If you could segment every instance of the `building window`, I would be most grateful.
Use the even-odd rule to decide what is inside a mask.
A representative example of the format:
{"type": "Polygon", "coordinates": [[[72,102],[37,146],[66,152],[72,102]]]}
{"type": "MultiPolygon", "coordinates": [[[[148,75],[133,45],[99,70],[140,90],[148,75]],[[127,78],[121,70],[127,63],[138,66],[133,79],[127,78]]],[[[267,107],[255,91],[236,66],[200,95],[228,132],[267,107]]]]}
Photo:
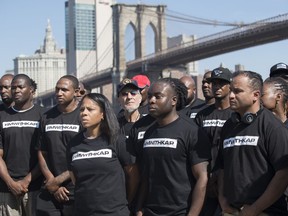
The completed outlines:
{"type": "Polygon", "coordinates": [[[91,50],[95,49],[95,31],[96,33],[95,24],[95,7],[94,5],[82,4],[76,4],[75,7],[75,22],[74,24],[75,28],[76,48],[78,50],[91,50]]]}

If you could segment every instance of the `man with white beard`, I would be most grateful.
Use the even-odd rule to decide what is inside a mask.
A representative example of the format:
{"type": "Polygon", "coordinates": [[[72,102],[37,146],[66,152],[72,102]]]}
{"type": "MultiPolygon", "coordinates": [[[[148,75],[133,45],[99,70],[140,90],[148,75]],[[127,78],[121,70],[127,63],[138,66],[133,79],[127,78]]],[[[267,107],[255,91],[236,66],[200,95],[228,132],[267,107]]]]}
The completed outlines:
{"type": "Polygon", "coordinates": [[[141,93],[141,89],[138,84],[137,81],[126,78],[118,85],[117,91],[119,104],[124,111],[124,114],[117,118],[120,125],[121,133],[125,135],[127,139],[129,134],[129,133],[134,123],[139,120],[142,116],[138,109],[140,105],[142,98],[141,93]]]}

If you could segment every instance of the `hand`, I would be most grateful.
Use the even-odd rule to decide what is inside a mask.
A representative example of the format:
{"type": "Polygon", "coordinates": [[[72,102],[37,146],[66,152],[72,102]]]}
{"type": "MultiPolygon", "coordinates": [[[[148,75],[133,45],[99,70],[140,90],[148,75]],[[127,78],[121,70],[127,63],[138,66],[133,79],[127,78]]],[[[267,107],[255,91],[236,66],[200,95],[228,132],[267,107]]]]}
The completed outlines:
{"type": "Polygon", "coordinates": [[[143,216],[143,213],[141,209],[140,211],[138,211],[136,212],[136,216],[143,216]]]}
{"type": "Polygon", "coordinates": [[[220,197],[219,195],[219,199],[218,197],[220,205],[223,212],[232,214],[233,213],[238,211],[238,209],[234,208],[228,203],[226,198],[222,196],[220,197]]]}
{"type": "Polygon", "coordinates": [[[64,202],[69,201],[69,197],[67,196],[69,193],[69,191],[64,187],[60,187],[54,194],[54,196],[57,201],[61,203],[64,202]]]}
{"type": "Polygon", "coordinates": [[[248,205],[244,205],[241,210],[239,214],[239,216],[256,216],[260,214],[260,213],[256,211],[257,210],[252,207],[253,206],[248,205]]]}
{"type": "Polygon", "coordinates": [[[13,180],[11,180],[7,185],[10,192],[15,196],[21,196],[25,194],[28,190],[28,187],[26,190],[26,188],[22,186],[21,181],[20,183],[13,180]]]}
{"type": "Polygon", "coordinates": [[[44,182],[45,184],[45,189],[46,189],[52,194],[53,194],[59,189],[59,185],[57,179],[53,177],[54,178],[50,178],[48,179],[44,182]]]}
{"type": "Polygon", "coordinates": [[[21,186],[21,189],[24,194],[28,192],[28,188],[30,183],[30,181],[29,181],[24,178],[24,179],[17,181],[21,186]]]}

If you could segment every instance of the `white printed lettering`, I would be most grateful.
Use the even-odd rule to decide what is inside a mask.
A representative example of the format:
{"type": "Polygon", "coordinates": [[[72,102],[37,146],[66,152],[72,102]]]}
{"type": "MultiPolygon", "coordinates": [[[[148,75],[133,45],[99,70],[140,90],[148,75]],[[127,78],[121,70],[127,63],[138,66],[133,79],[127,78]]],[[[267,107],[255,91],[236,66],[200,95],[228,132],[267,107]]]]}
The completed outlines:
{"type": "Polygon", "coordinates": [[[103,149],[96,151],[82,152],[78,152],[74,154],[73,153],[72,160],[73,161],[81,159],[98,158],[112,158],[112,150],[110,149],[103,149]]]}
{"type": "Polygon", "coordinates": [[[237,137],[228,138],[230,139],[225,139],[223,143],[223,148],[227,148],[237,146],[257,146],[258,141],[259,137],[260,136],[235,136],[237,137]]]}
{"type": "Polygon", "coordinates": [[[146,139],[144,143],[143,148],[156,147],[173,148],[177,148],[177,139],[161,138],[156,138],[154,139],[146,139]]]}
{"type": "Polygon", "coordinates": [[[39,128],[39,122],[37,121],[27,121],[23,120],[21,121],[17,121],[3,122],[2,124],[3,128],[20,127],[18,128],[22,127],[24,128],[26,127],[39,128]]]}
{"type": "Polygon", "coordinates": [[[52,131],[66,131],[79,132],[79,125],[67,124],[48,124],[50,125],[46,125],[45,130],[45,132],[52,131]]]}
{"type": "Polygon", "coordinates": [[[223,126],[226,121],[227,120],[214,119],[216,120],[204,120],[203,123],[203,127],[223,127],[223,126]]]}

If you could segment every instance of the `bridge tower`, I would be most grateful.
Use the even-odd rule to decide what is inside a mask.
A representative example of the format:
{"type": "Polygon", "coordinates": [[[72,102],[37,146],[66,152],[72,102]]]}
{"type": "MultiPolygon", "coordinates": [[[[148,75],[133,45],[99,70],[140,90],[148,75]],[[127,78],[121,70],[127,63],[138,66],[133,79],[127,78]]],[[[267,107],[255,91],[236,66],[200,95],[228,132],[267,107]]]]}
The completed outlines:
{"type": "MultiPolygon", "coordinates": [[[[146,37],[145,32],[147,27],[150,25],[154,32],[154,36],[155,52],[163,50],[167,48],[167,39],[166,30],[165,13],[166,5],[157,5],[157,6],[137,4],[139,5],[114,4],[116,5],[112,5],[113,15],[113,30],[114,34],[113,38],[114,48],[114,77],[113,83],[117,83],[116,84],[126,76],[127,76],[126,71],[125,44],[125,32],[128,25],[131,25],[134,31],[135,35],[134,41],[135,43],[135,58],[141,58],[145,56],[145,51],[146,43],[149,43],[149,41],[145,41],[146,37]]],[[[137,73],[146,72],[142,70],[143,71],[137,71],[137,73]]]]}

